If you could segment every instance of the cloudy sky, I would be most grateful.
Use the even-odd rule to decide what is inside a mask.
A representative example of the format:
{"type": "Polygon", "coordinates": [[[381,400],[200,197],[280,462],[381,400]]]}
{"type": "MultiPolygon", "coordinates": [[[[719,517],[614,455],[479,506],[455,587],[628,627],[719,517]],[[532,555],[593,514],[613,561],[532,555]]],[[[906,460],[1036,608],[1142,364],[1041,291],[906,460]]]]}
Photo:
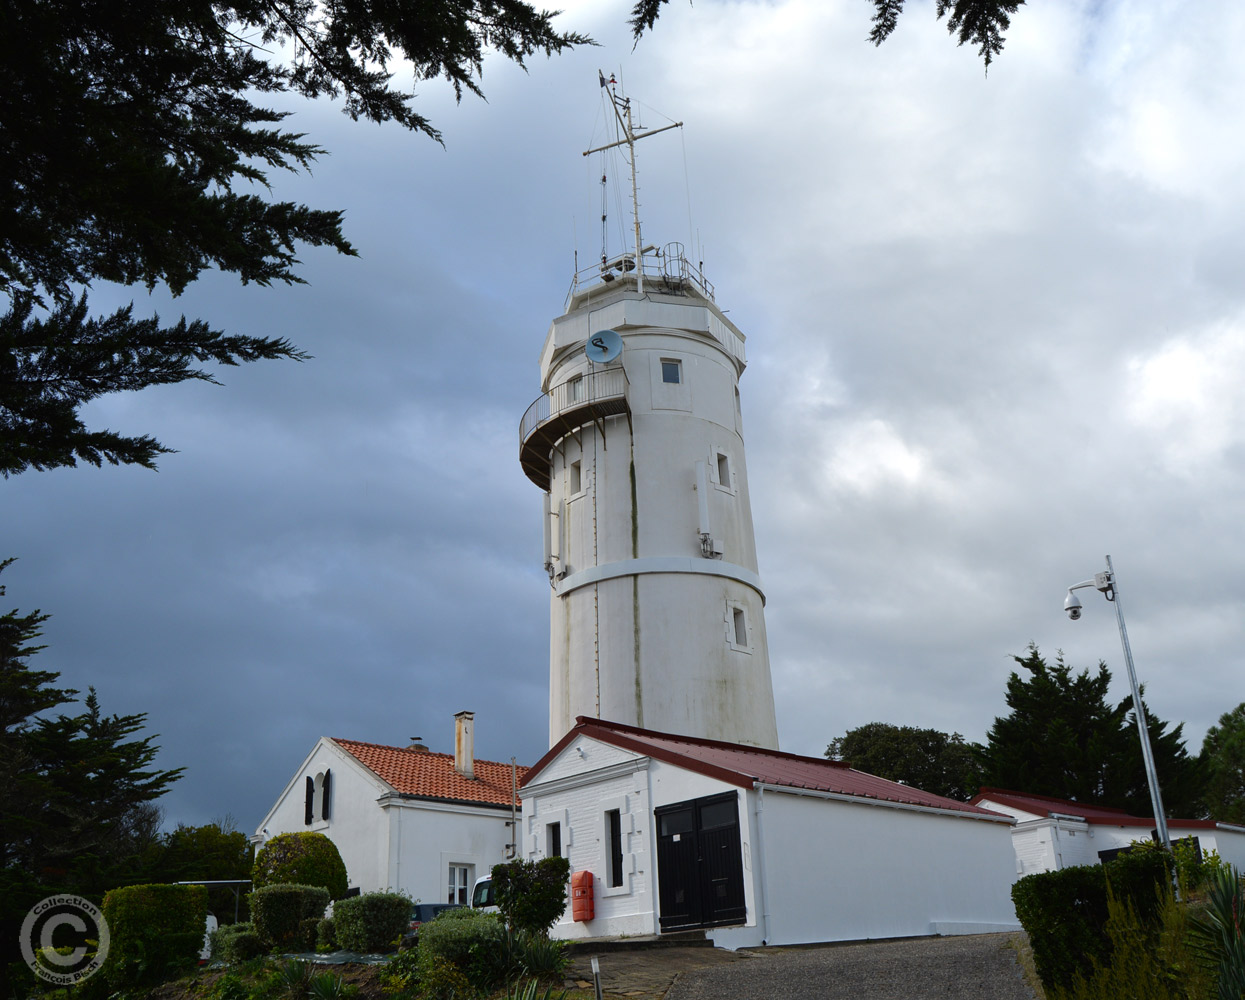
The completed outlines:
{"type": "MultiPolygon", "coordinates": [[[[650,128],[681,119],[686,127],[640,144],[641,198],[646,241],[689,243],[748,342],[749,366],[740,385],[782,748],[815,756],[846,729],[876,720],[956,731],[979,741],[1004,706],[1009,659],[1032,641],[1082,667],[1108,661],[1118,698],[1127,691],[1113,608],[1090,590],[1078,624],[1061,612],[1066,587],[1115,562],[1137,664],[1153,712],[1184,727],[1194,753],[1209,725],[1244,698],[1245,260],[1245,8],[1232,0],[1048,0],[1022,9],[989,76],[972,50],[955,47],[925,1],[913,0],[891,42],[870,47],[867,0],[676,0],[633,51],[624,0],[570,3],[560,22],[602,44],[521,70],[490,59],[482,81],[489,100],[455,100],[443,81],[419,83],[419,106],[445,133],[446,149],[396,129],[351,123],[330,104],[298,104],[293,126],[331,150],[312,175],[278,178],[277,195],[344,210],[358,260],[308,250],[302,287],[261,290],[209,275],[180,297],[100,288],[94,302],[206,318],[221,328],[287,336],[315,358],[225,370],[225,388],[189,384],[105,399],[87,410],[88,424],[155,436],[177,450],[155,473],[131,467],[30,472],[0,483],[7,605],[52,612],[39,665],[76,687],[96,686],[106,712],[146,712],[166,765],[188,773],[164,800],[169,822],[201,823],[230,814],[250,832],[321,734],[451,751],[453,712],[475,710],[479,757],[532,763],[547,747],[548,582],[541,566],[541,497],[517,465],[517,420],[539,391],[538,352],[575,267],[600,253],[600,161],[579,155],[603,135],[597,68],[616,74],[650,128]]],[[[628,220],[611,197],[611,251],[628,220]]]]}

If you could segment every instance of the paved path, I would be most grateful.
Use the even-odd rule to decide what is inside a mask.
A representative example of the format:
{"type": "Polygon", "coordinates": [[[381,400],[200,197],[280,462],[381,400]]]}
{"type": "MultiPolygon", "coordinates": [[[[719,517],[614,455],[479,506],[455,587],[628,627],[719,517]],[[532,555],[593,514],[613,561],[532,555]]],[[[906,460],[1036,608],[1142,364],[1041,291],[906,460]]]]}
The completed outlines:
{"type": "MultiPolygon", "coordinates": [[[[1008,934],[887,941],[863,944],[768,949],[734,952],[708,948],[668,948],[604,953],[599,957],[604,997],[642,1000],[903,1000],[1037,1000],[1023,978],[1008,934]]],[[[580,988],[577,997],[591,996],[590,956],[575,955],[569,985],[580,988]]]]}
{"type": "Polygon", "coordinates": [[[719,968],[691,970],[678,978],[664,1000],[757,1000],[780,997],[784,1000],[1035,1000],[1035,994],[1024,980],[1013,947],[1008,946],[1009,935],[976,935],[812,948],[780,949],[749,953],[750,960],[719,968]]]}

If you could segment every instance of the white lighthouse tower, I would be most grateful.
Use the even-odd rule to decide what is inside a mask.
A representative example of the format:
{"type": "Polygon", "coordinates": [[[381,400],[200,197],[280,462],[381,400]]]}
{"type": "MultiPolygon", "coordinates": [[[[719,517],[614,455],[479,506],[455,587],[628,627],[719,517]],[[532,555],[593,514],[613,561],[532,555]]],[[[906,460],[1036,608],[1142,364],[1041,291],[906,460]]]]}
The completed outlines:
{"type": "MultiPolygon", "coordinates": [[[[542,394],[527,411],[520,425],[520,461],[526,475],[545,492],[545,564],[552,584],[550,626],[550,746],[561,738],[581,715],[667,732],[772,748],[778,744],[764,617],[764,594],[758,574],[737,381],[745,366],[744,336],[716,305],[713,288],[685,258],[679,243],[660,249],[642,245],[637,210],[634,249],[577,275],[563,315],[552,322],[540,356],[542,394]]],[[[626,145],[630,151],[634,197],[634,142],[645,135],[633,132],[628,101],[612,96],[626,145]]]]}

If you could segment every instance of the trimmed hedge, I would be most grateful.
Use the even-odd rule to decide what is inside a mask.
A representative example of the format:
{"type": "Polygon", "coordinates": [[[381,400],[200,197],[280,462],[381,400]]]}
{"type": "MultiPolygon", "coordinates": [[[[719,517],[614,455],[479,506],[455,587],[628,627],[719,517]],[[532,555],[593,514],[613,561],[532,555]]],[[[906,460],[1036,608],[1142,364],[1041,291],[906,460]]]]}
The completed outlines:
{"type": "Polygon", "coordinates": [[[314,938],[309,944],[305,943],[307,931],[304,921],[310,921],[312,935],[316,923],[322,917],[329,901],[329,890],[319,886],[290,884],[264,886],[249,893],[249,901],[254,927],[267,948],[311,950],[314,946],[314,938]]]}
{"type": "Polygon", "coordinates": [[[110,948],[101,971],[115,991],[160,983],[196,968],[204,939],[207,909],[207,891],[204,886],[149,884],[113,889],[104,896],[102,912],[110,930],[110,948]]]}
{"type": "Polygon", "coordinates": [[[267,841],[256,855],[252,871],[253,888],[279,884],[293,884],[321,886],[327,889],[334,900],[344,897],[348,881],[347,872],[336,845],[325,834],[310,832],[282,833],[267,841]]]}
{"type": "Polygon", "coordinates": [[[509,970],[510,954],[505,926],[499,914],[482,912],[468,908],[445,910],[433,920],[420,926],[418,948],[418,967],[421,981],[448,963],[462,971],[477,991],[485,992],[503,982],[509,970]]]}
{"type": "Polygon", "coordinates": [[[359,952],[376,952],[394,946],[409,926],[412,903],[409,897],[396,893],[375,892],[337,901],[334,905],[333,928],[339,948],[359,952]]]}
{"type": "Polygon", "coordinates": [[[334,919],[330,917],[325,917],[318,921],[316,933],[316,949],[328,951],[337,950],[334,919]]]}
{"type": "Polygon", "coordinates": [[[211,935],[211,956],[229,964],[239,964],[263,954],[266,950],[261,938],[254,928],[253,924],[249,922],[223,926],[211,935]]]}
{"type": "Polygon", "coordinates": [[[1022,877],[1011,887],[1017,916],[1029,937],[1037,973],[1048,991],[1056,987],[1070,990],[1077,975],[1088,980],[1096,965],[1108,964],[1112,948],[1106,927],[1109,916],[1107,882],[1117,899],[1130,905],[1142,925],[1149,926],[1158,919],[1161,897],[1156,890],[1171,879],[1172,859],[1165,851],[1143,847],[1126,852],[1105,865],[1071,867],[1022,877]]]}

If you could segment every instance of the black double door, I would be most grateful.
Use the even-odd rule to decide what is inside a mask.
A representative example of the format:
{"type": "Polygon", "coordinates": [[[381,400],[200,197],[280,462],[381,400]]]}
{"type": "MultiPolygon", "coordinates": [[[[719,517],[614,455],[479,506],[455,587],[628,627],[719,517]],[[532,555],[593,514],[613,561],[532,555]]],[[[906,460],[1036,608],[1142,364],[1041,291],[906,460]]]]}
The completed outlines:
{"type": "Polygon", "coordinates": [[[656,810],[660,919],[662,931],[745,922],[746,912],[737,795],[733,792],[662,807],[656,810]]]}

